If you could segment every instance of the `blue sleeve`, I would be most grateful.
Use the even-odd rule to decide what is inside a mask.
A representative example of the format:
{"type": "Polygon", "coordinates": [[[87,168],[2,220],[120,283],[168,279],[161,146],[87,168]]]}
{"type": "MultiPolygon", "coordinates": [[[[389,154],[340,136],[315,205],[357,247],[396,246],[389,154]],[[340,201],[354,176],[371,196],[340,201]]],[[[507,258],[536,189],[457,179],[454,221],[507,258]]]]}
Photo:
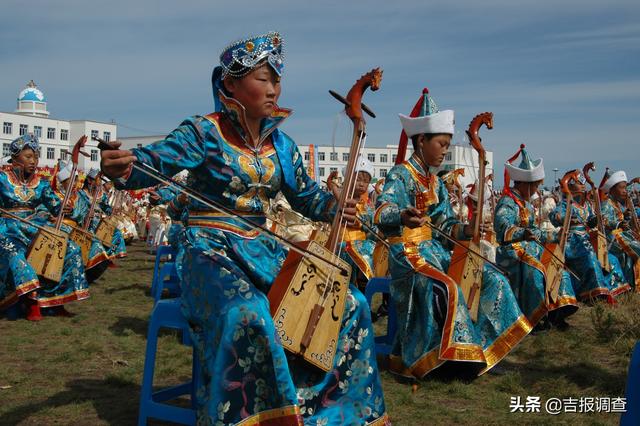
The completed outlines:
{"type": "Polygon", "coordinates": [[[56,195],[48,182],[45,182],[45,185],[43,189],[42,194],[41,205],[43,205],[49,213],[56,217],[59,214],[61,206],[61,201],[57,195],[56,195]]]}
{"type": "Polygon", "coordinates": [[[519,207],[509,198],[504,196],[497,204],[494,220],[494,226],[496,233],[496,238],[499,243],[510,243],[513,241],[517,241],[522,240],[524,236],[525,228],[519,226],[519,207]]]}
{"type": "MultiPolygon", "coordinates": [[[[167,176],[173,176],[183,170],[196,168],[204,161],[206,152],[203,130],[203,125],[206,125],[206,118],[195,116],[184,120],[180,126],[169,134],[165,139],[144,147],[133,149],[133,153],[141,163],[148,165],[167,176]]],[[[136,189],[150,187],[158,184],[158,181],[134,168],[124,183],[116,181],[115,185],[120,189],[136,189]]]]}
{"type": "Polygon", "coordinates": [[[391,169],[386,178],[381,194],[377,197],[376,204],[376,209],[374,215],[374,222],[386,236],[400,235],[402,226],[401,217],[401,211],[413,205],[409,195],[410,191],[411,183],[410,179],[400,166],[396,166],[391,169]]]}

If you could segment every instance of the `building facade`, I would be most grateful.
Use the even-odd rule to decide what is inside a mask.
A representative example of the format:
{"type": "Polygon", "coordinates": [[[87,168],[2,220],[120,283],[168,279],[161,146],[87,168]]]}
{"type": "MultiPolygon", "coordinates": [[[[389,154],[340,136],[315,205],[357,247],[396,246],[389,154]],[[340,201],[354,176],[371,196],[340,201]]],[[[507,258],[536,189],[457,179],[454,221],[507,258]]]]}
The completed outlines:
{"type": "Polygon", "coordinates": [[[36,135],[40,141],[40,167],[54,167],[59,159],[67,159],[67,155],[81,136],[85,135],[90,137],[83,150],[89,156],[80,155],[78,168],[87,172],[90,168],[99,168],[100,157],[96,142],[89,139],[94,136],[107,140],[115,140],[117,136],[117,124],[86,120],[61,120],[50,118],[46,98],[33,81],[30,81],[17,97],[17,109],[13,112],[0,112],[0,123],[2,127],[0,134],[0,143],[3,149],[2,154],[1,165],[5,165],[9,155],[9,146],[12,140],[22,135],[30,133],[36,135]]]}
{"type": "MultiPolygon", "coordinates": [[[[479,165],[477,152],[470,146],[452,144],[441,166],[432,172],[436,173],[443,169],[449,171],[461,168],[465,168],[465,175],[460,180],[463,187],[474,182],[477,178],[479,173],[479,165]]],[[[318,168],[316,177],[319,182],[324,181],[331,172],[337,171],[341,174],[349,159],[349,147],[314,146],[318,156],[318,168]]],[[[394,166],[396,160],[398,145],[388,145],[384,148],[368,147],[362,149],[362,155],[374,164],[374,175],[372,180],[376,181],[381,178],[385,178],[390,169],[394,166]]],[[[298,145],[304,160],[304,164],[308,167],[311,155],[309,145],[298,145]]],[[[493,153],[486,150],[486,159],[488,163],[486,169],[487,175],[493,172],[493,153]]],[[[406,158],[412,155],[413,149],[409,142],[406,158]]]]}

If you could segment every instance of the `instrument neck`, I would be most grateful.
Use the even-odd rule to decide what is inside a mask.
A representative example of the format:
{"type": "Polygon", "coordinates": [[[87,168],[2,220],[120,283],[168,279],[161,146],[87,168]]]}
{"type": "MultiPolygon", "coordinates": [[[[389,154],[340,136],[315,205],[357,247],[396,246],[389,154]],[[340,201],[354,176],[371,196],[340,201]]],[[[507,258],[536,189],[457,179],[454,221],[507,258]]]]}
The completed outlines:
{"type": "Polygon", "coordinates": [[[336,252],[338,244],[342,239],[341,237],[345,227],[343,212],[345,206],[346,200],[353,197],[357,175],[356,168],[359,157],[359,153],[364,143],[366,137],[364,120],[360,119],[354,121],[354,129],[349,159],[346,169],[345,178],[342,190],[338,199],[336,213],[331,226],[331,230],[325,247],[332,252],[336,252]]]}

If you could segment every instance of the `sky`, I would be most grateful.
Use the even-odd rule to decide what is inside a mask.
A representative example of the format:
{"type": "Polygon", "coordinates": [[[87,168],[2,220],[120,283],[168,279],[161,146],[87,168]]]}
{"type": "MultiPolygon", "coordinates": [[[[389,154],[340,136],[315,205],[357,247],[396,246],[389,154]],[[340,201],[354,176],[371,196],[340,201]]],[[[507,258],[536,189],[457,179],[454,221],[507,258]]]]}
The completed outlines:
{"type": "MultiPolygon", "coordinates": [[[[167,134],[188,116],[214,111],[209,77],[222,51],[232,40],[277,29],[284,39],[285,61],[280,105],[295,110],[282,128],[300,144],[332,144],[334,123],[341,106],[328,93],[329,88],[345,94],[359,76],[378,66],[385,71],[380,91],[365,93],[364,101],[378,116],[367,120],[367,147],[397,144],[401,127],[397,114],[409,112],[426,86],[441,109],[455,109],[457,127],[453,142],[466,143],[462,136],[473,116],[484,111],[494,112],[494,130],[481,129],[485,149],[493,151],[495,164],[500,165],[524,142],[533,158],[544,157],[547,177],[595,161],[597,170],[592,176],[599,179],[605,168],[625,169],[630,177],[640,176],[640,4],[637,0],[544,0],[354,1],[246,1],[90,0],[28,1],[4,0],[0,20],[0,111],[14,111],[18,92],[33,78],[45,94],[52,118],[116,121],[119,136],[167,134]]],[[[344,138],[335,144],[347,146],[350,141],[344,138]]]]}

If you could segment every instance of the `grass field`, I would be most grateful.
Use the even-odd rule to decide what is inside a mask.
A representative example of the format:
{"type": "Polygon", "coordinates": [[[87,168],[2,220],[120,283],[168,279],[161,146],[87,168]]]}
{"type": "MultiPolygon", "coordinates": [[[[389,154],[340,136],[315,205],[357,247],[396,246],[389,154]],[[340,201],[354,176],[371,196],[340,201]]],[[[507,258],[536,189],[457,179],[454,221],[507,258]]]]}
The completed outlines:
{"type": "MultiPolygon", "coordinates": [[[[136,424],[148,318],[152,305],[149,293],[154,257],[146,253],[141,243],[129,247],[129,257],[119,262],[119,268],[109,270],[91,289],[91,299],[69,305],[69,310],[78,315],[70,319],[48,317],[38,323],[0,319],[0,425],[129,425],[136,424]]],[[[619,423],[619,415],[610,413],[563,413],[555,416],[544,414],[544,403],[548,398],[623,397],[630,352],[640,336],[640,296],[630,295],[622,299],[616,309],[605,306],[583,307],[569,321],[571,327],[564,332],[553,330],[530,336],[499,365],[499,372],[486,374],[470,383],[438,377],[422,381],[414,394],[409,384],[399,383],[386,370],[381,372],[388,412],[395,425],[453,425],[530,424],[535,425],[564,424],[611,425],[619,423]],[[540,396],[543,403],[541,413],[510,413],[510,397],[540,396]]],[[[161,337],[156,368],[156,384],[160,386],[180,383],[189,379],[191,366],[190,349],[179,344],[176,334],[168,332],[161,337]]]]}

